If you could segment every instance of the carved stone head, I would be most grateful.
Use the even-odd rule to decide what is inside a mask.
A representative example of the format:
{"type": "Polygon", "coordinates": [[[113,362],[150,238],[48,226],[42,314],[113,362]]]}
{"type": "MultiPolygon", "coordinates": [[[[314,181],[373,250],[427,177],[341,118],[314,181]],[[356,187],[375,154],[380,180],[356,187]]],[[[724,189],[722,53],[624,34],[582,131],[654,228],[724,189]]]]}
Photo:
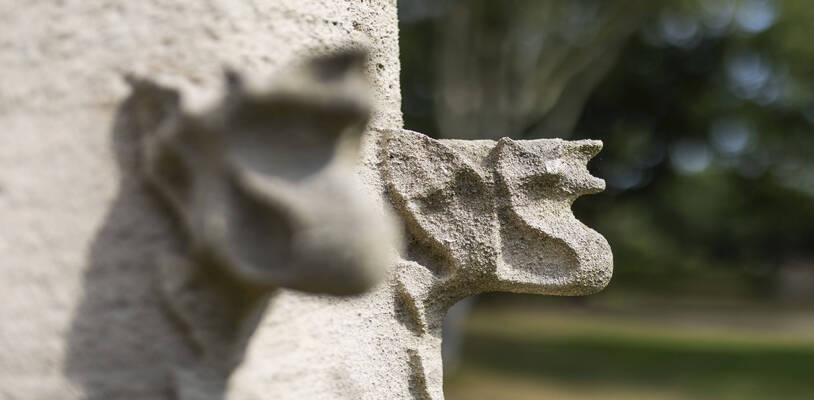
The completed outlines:
{"type": "Polygon", "coordinates": [[[448,306],[463,297],[485,291],[504,291],[556,295],[576,295],[593,293],[604,288],[612,274],[612,255],[607,241],[599,234],[578,221],[571,212],[572,202],[581,195],[600,192],[605,188],[604,181],[590,175],[586,166],[588,161],[601,150],[601,142],[589,140],[571,142],[557,139],[517,141],[506,138],[496,141],[435,140],[414,132],[390,132],[382,142],[383,176],[390,199],[406,226],[408,245],[398,272],[398,290],[415,304],[412,308],[439,308],[430,318],[439,320],[448,306]]]}
{"type": "Polygon", "coordinates": [[[258,90],[247,87],[234,73],[227,76],[227,94],[221,103],[206,113],[191,115],[183,112],[178,93],[147,81],[131,79],[141,135],[141,167],[148,182],[161,193],[188,238],[191,256],[200,262],[216,265],[234,278],[260,287],[283,287],[312,292],[336,294],[359,293],[384,276],[389,258],[387,252],[399,241],[392,221],[365,193],[354,172],[360,139],[369,117],[370,107],[366,80],[363,74],[365,54],[359,51],[348,51],[314,59],[285,74],[272,86],[258,90]]]}
{"type": "Polygon", "coordinates": [[[357,180],[356,169],[361,136],[366,127],[371,108],[364,73],[365,52],[347,51],[308,60],[279,77],[275,85],[254,90],[233,74],[227,75],[227,91],[222,102],[205,113],[185,113],[178,93],[145,80],[129,79],[134,91],[123,108],[139,137],[139,167],[144,179],[156,190],[176,219],[186,241],[183,253],[157,262],[162,299],[179,322],[198,356],[173,370],[176,393],[179,399],[221,399],[229,376],[242,359],[251,334],[255,330],[273,290],[279,287],[326,294],[357,294],[376,284],[393,264],[392,251],[399,247],[400,237],[391,217],[357,180]]]}

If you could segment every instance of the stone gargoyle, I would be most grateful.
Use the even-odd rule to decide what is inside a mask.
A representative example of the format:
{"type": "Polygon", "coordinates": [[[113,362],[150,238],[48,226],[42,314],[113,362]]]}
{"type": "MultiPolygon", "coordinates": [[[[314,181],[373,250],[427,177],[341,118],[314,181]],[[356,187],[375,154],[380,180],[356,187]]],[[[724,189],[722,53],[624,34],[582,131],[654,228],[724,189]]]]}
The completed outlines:
{"type": "Polygon", "coordinates": [[[252,92],[231,75],[225,102],[207,114],[188,116],[181,111],[177,93],[149,82],[133,79],[135,108],[142,126],[142,165],[145,177],[162,196],[188,238],[188,253],[163,263],[161,283],[168,307],[185,328],[200,357],[176,370],[176,390],[180,399],[218,399],[230,374],[242,358],[250,337],[273,289],[279,287],[319,293],[350,294],[370,287],[385,270],[393,270],[386,281],[360,297],[312,297],[286,293],[276,299],[256,353],[275,360],[258,360],[263,368],[252,370],[252,362],[238,372],[236,388],[270,388],[237,394],[235,398],[394,399],[443,399],[441,352],[441,323],[448,308],[463,297],[491,290],[556,295],[584,295],[603,289],[612,275],[612,255],[606,239],[574,218],[570,207],[578,196],[603,191],[605,182],[588,174],[587,163],[601,148],[601,141],[523,140],[488,141],[436,140],[411,131],[370,129],[363,136],[368,104],[359,97],[361,55],[344,53],[317,59],[266,92],[252,92]],[[401,223],[407,246],[401,248],[395,228],[377,201],[390,203],[401,223]],[[308,332],[308,346],[292,346],[291,332],[308,332]],[[377,193],[381,199],[366,199],[361,193],[377,193]]]}
{"type": "Polygon", "coordinates": [[[364,141],[362,166],[366,184],[392,206],[402,223],[407,244],[400,253],[389,279],[361,297],[328,299],[283,291],[275,300],[275,306],[262,327],[246,365],[235,376],[245,386],[266,388],[235,399],[377,399],[443,400],[443,372],[441,356],[442,322],[449,307],[464,297],[488,291],[504,291],[550,295],[586,295],[605,288],[612,275],[612,253],[605,238],[576,219],[570,207],[579,196],[604,190],[604,181],[589,174],[586,163],[601,150],[601,142],[592,140],[572,141],[553,139],[518,141],[505,138],[500,140],[437,140],[409,130],[371,130],[364,141]],[[289,332],[307,332],[307,344],[296,347],[282,337],[289,332]],[[271,366],[263,360],[271,353],[275,359],[271,366]]]}
{"type": "Polygon", "coordinates": [[[517,141],[506,138],[499,140],[435,140],[413,131],[383,132],[379,149],[385,193],[406,227],[407,246],[396,268],[391,288],[396,319],[411,332],[414,340],[404,340],[410,375],[408,398],[443,399],[440,350],[442,321],[449,307],[466,296],[490,291],[501,291],[553,295],[585,295],[601,290],[609,282],[612,272],[612,254],[607,241],[598,233],[578,221],[571,211],[571,205],[581,195],[601,192],[605,187],[604,181],[589,174],[586,165],[601,149],[602,143],[594,140],[568,141],[556,139],[517,141]]]}
{"type": "Polygon", "coordinates": [[[159,194],[185,237],[186,252],[160,261],[160,281],[166,307],[183,328],[198,358],[175,370],[175,396],[180,399],[222,399],[230,373],[241,361],[249,339],[275,288],[288,288],[313,293],[343,295],[360,293],[379,281],[392,263],[391,251],[400,246],[399,232],[388,212],[367,196],[354,171],[361,137],[371,112],[363,69],[366,53],[353,50],[314,58],[281,78],[271,87],[259,89],[248,88],[236,74],[227,74],[227,92],[222,102],[208,112],[190,115],[184,111],[179,93],[144,79],[128,78],[133,90],[127,104],[133,121],[138,125],[140,170],[145,181],[159,194]]]}

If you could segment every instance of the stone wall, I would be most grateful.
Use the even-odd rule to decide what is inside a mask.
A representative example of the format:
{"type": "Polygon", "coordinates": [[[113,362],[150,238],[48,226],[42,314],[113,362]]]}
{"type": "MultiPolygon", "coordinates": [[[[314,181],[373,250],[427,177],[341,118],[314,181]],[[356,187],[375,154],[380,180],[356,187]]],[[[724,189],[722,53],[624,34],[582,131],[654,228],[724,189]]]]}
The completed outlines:
{"type": "Polygon", "coordinates": [[[123,76],[131,72],[181,90],[187,110],[202,110],[222,95],[224,66],[234,68],[253,80],[265,82],[303,58],[362,43],[371,50],[368,72],[373,84],[377,108],[371,126],[384,129],[401,127],[396,11],[395,0],[338,1],[331,0],[219,1],[173,1],[155,0],[120,2],[93,0],[25,2],[0,0],[0,127],[0,265],[2,290],[0,336],[0,398],[21,399],[82,398],[85,391],[98,398],[166,398],[169,389],[168,362],[189,356],[156,298],[153,269],[155,257],[179,245],[166,213],[134,175],[135,142],[118,131],[116,110],[129,92],[123,76]]]}
{"type": "MultiPolygon", "coordinates": [[[[0,329],[0,397],[33,399],[72,398],[127,399],[442,399],[441,322],[448,307],[464,297],[487,290],[560,295],[584,295],[602,289],[609,281],[613,262],[606,240],[574,218],[569,207],[577,197],[603,190],[605,182],[589,175],[585,164],[602,148],[598,141],[482,141],[436,140],[401,128],[396,0],[136,1],[51,1],[25,5],[6,0],[0,3],[0,61],[4,66],[0,99],[0,244],[3,277],[0,316],[5,322],[0,329]],[[185,243],[167,210],[141,181],[138,141],[130,134],[132,122],[122,104],[130,92],[123,77],[133,75],[178,91],[185,114],[204,115],[228,92],[224,86],[224,67],[244,75],[248,87],[259,88],[269,81],[285,81],[310,58],[363,46],[370,52],[365,72],[373,87],[373,117],[361,140],[361,154],[356,170],[366,195],[376,199],[375,209],[394,209],[408,243],[401,249],[384,239],[380,244],[397,259],[381,268],[392,272],[367,294],[340,298],[279,289],[249,342],[246,357],[224,390],[209,388],[203,379],[185,385],[187,376],[176,368],[207,352],[205,341],[188,341],[189,321],[162,296],[167,279],[156,271],[163,255],[181,253],[185,243]]],[[[186,304],[196,314],[196,299],[206,299],[205,293],[186,304]]],[[[184,215],[183,205],[174,209],[176,215],[184,215]]],[[[241,289],[226,291],[240,297],[241,289]]]]}

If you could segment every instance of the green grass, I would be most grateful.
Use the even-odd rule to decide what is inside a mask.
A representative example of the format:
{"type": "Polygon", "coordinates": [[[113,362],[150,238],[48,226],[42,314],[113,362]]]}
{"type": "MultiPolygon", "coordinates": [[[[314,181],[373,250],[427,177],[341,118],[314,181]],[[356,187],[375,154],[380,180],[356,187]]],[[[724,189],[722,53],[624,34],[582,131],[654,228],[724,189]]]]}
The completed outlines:
{"type": "Polygon", "coordinates": [[[449,378],[446,390],[448,399],[529,398],[604,398],[761,399],[814,399],[814,332],[792,332],[767,326],[754,329],[730,328],[720,324],[697,325],[667,322],[663,319],[635,318],[620,318],[580,313],[543,313],[533,310],[489,309],[475,312],[466,326],[461,370],[449,378]],[[490,391],[489,385],[499,387],[499,391],[490,391]],[[523,391],[513,394],[512,389],[518,387],[523,391]],[[530,395],[537,388],[539,396],[530,395]],[[504,393],[501,398],[493,393],[504,393]]]}

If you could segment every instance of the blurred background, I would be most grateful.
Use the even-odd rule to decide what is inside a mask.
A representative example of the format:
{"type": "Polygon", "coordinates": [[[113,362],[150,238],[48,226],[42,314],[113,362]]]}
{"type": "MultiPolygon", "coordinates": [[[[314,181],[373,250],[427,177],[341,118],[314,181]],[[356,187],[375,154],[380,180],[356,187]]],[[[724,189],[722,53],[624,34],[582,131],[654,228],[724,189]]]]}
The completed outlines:
{"type": "Polygon", "coordinates": [[[449,313],[445,335],[446,398],[450,399],[814,399],[814,4],[807,0],[399,0],[403,104],[406,127],[439,138],[592,138],[604,140],[604,149],[588,167],[609,184],[606,193],[578,199],[573,208],[578,218],[607,237],[615,253],[614,279],[603,293],[578,299],[489,293],[463,301],[449,313]]]}

